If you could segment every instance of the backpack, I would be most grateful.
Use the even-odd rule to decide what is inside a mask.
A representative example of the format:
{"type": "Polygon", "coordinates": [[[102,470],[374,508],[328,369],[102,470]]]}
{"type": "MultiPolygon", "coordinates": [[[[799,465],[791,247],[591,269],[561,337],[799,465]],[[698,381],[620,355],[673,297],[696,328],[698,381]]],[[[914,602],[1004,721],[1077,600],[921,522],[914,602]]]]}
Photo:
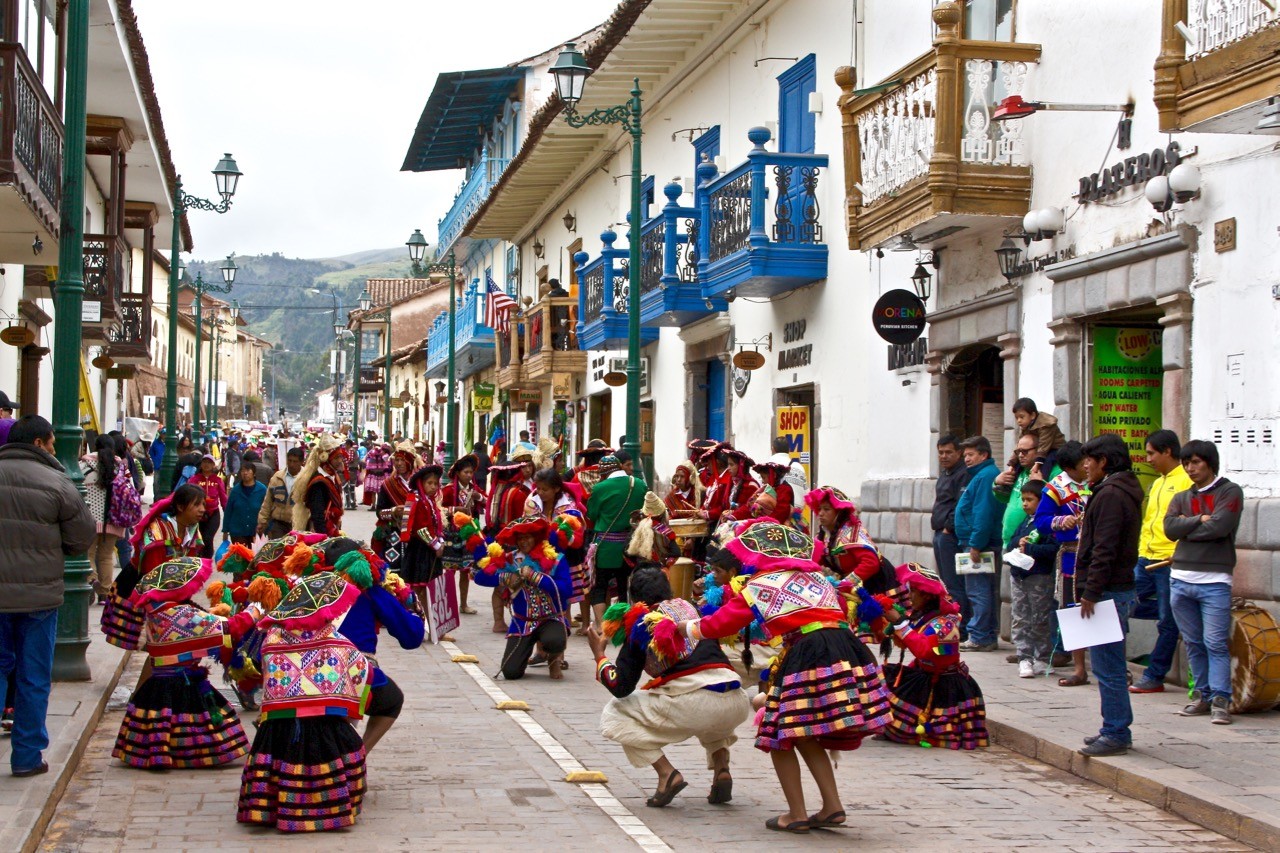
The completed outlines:
{"type": "Polygon", "coordinates": [[[134,485],[129,466],[118,462],[111,486],[111,494],[108,512],[108,522],[122,528],[131,528],[141,520],[142,514],[141,500],[137,489],[134,485]]]}

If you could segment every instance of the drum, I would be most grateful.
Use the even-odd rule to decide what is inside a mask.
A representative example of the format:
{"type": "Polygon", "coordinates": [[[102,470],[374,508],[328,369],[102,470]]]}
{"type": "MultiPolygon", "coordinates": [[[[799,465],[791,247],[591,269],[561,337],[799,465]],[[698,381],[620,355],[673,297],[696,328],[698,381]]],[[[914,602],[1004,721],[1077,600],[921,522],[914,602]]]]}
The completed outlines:
{"type": "Polygon", "coordinates": [[[1231,713],[1244,713],[1266,711],[1276,707],[1280,700],[1280,629],[1268,611],[1241,602],[1232,608],[1232,625],[1229,643],[1232,667],[1232,702],[1230,708],[1231,713]]]}
{"type": "Polygon", "coordinates": [[[669,520],[669,525],[676,536],[682,538],[704,536],[709,535],[709,521],[699,518],[678,518],[669,520]]]}
{"type": "Polygon", "coordinates": [[[691,601],[693,600],[692,586],[697,574],[695,561],[682,557],[674,562],[669,570],[669,577],[672,589],[675,597],[691,601]]]}

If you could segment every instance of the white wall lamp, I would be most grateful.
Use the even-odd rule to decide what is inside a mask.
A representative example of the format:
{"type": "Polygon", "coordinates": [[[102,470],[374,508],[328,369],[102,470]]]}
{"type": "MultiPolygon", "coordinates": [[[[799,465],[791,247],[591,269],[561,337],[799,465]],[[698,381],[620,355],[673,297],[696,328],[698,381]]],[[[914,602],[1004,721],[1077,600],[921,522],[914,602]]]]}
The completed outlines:
{"type": "Polygon", "coordinates": [[[1030,211],[1023,218],[1023,232],[1030,241],[1050,239],[1065,228],[1065,217],[1061,208],[1047,207],[1030,211]]]}
{"type": "Polygon", "coordinates": [[[1157,211],[1163,213],[1170,211],[1177,204],[1184,204],[1200,197],[1201,193],[1201,173],[1197,167],[1189,163],[1181,162],[1167,175],[1157,176],[1149,180],[1145,188],[1145,196],[1157,211]]]}

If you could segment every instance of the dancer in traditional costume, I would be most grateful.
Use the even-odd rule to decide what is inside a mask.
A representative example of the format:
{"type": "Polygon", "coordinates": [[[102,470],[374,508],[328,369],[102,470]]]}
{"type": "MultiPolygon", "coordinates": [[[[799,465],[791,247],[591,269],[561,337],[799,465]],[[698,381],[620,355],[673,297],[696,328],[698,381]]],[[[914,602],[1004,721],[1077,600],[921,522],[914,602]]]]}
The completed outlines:
{"type": "Polygon", "coordinates": [[[789,465],[772,460],[753,465],[753,470],[759,475],[762,483],[761,491],[771,488],[776,505],[768,515],[780,523],[788,524],[803,532],[807,532],[803,517],[796,500],[793,486],[787,479],[790,469],[789,465]]]}
{"type": "Polygon", "coordinates": [[[404,508],[405,523],[404,527],[405,547],[399,574],[414,593],[419,607],[424,613],[427,606],[426,585],[436,579],[444,569],[439,556],[443,552],[445,531],[443,514],[438,503],[442,467],[433,463],[419,468],[409,480],[410,496],[404,508]]]}
{"type": "Polygon", "coordinates": [[[601,459],[599,469],[604,478],[594,489],[586,507],[587,517],[592,530],[592,547],[594,551],[594,580],[590,597],[595,623],[600,624],[609,597],[614,594],[621,598],[627,591],[630,568],[626,560],[625,551],[630,539],[632,513],[642,509],[646,487],[643,481],[627,474],[617,456],[612,454],[601,459]],[[611,593],[610,584],[616,588],[611,593]]]}
{"type": "Polygon", "coordinates": [[[362,495],[362,503],[372,509],[384,481],[392,472],[392,465],[391,456],[393,448],[389,443],[377,444],[370,448],[365,458],[365,474],[362,495]]]}
{"type": "Polygon", "coordinates": [[[572,592],[572,575],[564,559],[547,537],[555,529],[553,522],[541,516],[519,518],[503,529],[484,557],[477,562],[474,578],[479,585],[493,587],[504,586],[511,590],[512,615],[501,665],[502,675],[510,681],[522,678],[533,654],[535,645],[540,645],[548,657],[549,674],[552,679],[561,679],[563,656],[569,635],[568,602],[572,592]],[[514,548],[516,553],[509,553],[503,548],[514,548]]]}
{"type": "Polygon", "coordinates": [[[468,605],[471,557],[467,552],[452,521],[455,515],[460,512],[472,518],[479,517],[485,501],[485,494],[473,484],[479,461],[476,455],[468,454],[455,461],[448,471],[449,482],[441,488],[440,501],[445,523],[445,548],[441,555],[447,569],[456,570],[458,577],[459,603],[462,614],[472,615],[478,613],[476,609],[468,605]]]}
{"type": "Polygon", "coordinates": [[[325,551],[325,561],[320,568],[338,575],[361,590],[361,594],[340,624],[339,633],[350,641],[365,655],[371,666],[368,701],[364,711],[367,720],[362,740],[367,754],[391,728],[402,711],[405,696],[398,685],[385,673],[376,657],[379,631],[384,628],[406,650],[418,649],[424,641],[425,627],[423,619],[408,609],[413,595],[408,588],[374,553],[362,551],[358,542],[347,538],[339,538],[331,541],[325,551]]]}
{"type": "Polygon", "coordinates": [[[892,721],[883,731],[884,737],[895,742],[971,750],[988,745],[984,702],[981,689],[960,659],[960,608],[948,595],[941,579],[934,570],[915,564],[908,564],[897,568],[900,584],[909,591],[911,606],[909,617],[893,626],[894,642],[913,653],[914,661],[904,666],[901,662],[884,665],[884,678],[891,692],[892,721]]]}
{"type": "Polygon", "coordinates": [[[733,781],[729,768],[729,748],[738,740],[734,730],[750,716],[750,701],[717,640],[691,641],[677,631],[677,623],[699,617],[692,603],[675,597],[665,573],[657,566],[642,566],[634,571],[629,582],[631,606],[619,601],[606,611],[603,635],[592,627],[587,636],[596,660],[596,679],[614,695],[601,714],[601,733],[621,745],[633,767],[652,766],[659,778],[655,794],[646,801],[649,807],[665,807],[688,783],[665,755],[663,748],[695,736],[704,748],[713,778],[707,802],[721,804],[731,801],[733,781]],[[607,639],[621,648],[616,661],[610,664],[605,653],[607,639]],[[637,689],[644,674],[650,679],[637,689]]]}
{"type": "Polygon", "coordinates": [[[360,719],[371,667],[366,657],[334,627],[360,599],[360,589],[332,573],[322,572],[299,580],[276,608],[262,618],[258,630],[263,634],[257,658],[264,680],[262,708],[259,724],[242,776],[237,813],[238,822],[273,826],[288,833],[340,829],[355,824],[366,789],[364,746],[352,723],[360,719]]]}
{"type": "Polygon", "coordinates": [[[185,556],[200,557],[205,549],[198,525],[204,516],[206,495],[198,486],[183,484],[168,497],[156,502],[137,526],[131,540],[132,558],[118,576],[104,606],[101,623],[105,639],[110,644],[129,650],[140,650],[145,614],[131,603],[130,599],[140,579],[166,561],[185,556]]]}
{"type": "Polygon", "coordinates": [[[345,452],[339,440],[325,433],[317,439],[308,456],[307,462],[295,481],[293,518],[295,530],[321,533],[327,536],[340,536],[343,511],[342,486],[345,452]]]}
{"type": "Polygon", "coordinates": [[[712,439],[694,439],[688,443],[689,461],[695,465],[699,481],[704,491],[709,490],[719,477],[720,471],[716,463],[715,456],[711,451],[721,443],[712,439]]]}
{"type": "Polygon", "coordinates": [[[633,567],[645,563],[652,563],[668,569],[681,554],[680,546],[676,542],[676,536],[669,524],[666,504],[653,491],[647,491],[644,497],[642,509],[632,514],[632,530],[625,554],[633,567]]]}
{"type": "Polygon", "coordinates": [[[738,520],[748,517],[747,509],[759,488],[751,473],[752,460],[744,453],[723,442],[708,452],[720,473],[712,486],[708,488],[703,510],[704,515],[711,521],[713,529],[723,521],[738,520]]]}
{"type": "Polygon", "coordinates": [[[692,462],[685,461],[678,464],[671,478],[671,487],[664,499],[669,517],[674,519],[697,517],[703,503],[704,491],[696,468],[692,462]]]}
{"type": "Polygon", "coordinates": [[[846,820],[827,750],[854,750],[864,738],[881,730],[890,720],[889,695],[874,657],[848,628],[840,598],[819,567],[824,545],[787,526],[766,520],[749,523],[711,558],[736,573],[750,573],[740,594],[730,596],[713,615],[681,622],[682,632],[692,640],[730,636],[759,619],[767,636],[782,636],[783,650],[772,667],[756,741],[757,748],[770,753],[788,804],[788,812],[765,822],[768,829],[805,833],[812,828],[842,826],[846,820]],[[822,794],[822,808],[812,816],[806,812],[796,753],[803,757],[822,794]]]}
{"type": "Polygon", "coordinates": [[[589,498],[592,490],[601,478],[598,466],[600,460],[614,452],[602,439],[592,439],[585,448],[577,453],[579,463],[573,470],[566,484],[577,500],[584,505],[589,498]]]}
{"type": "Polygon", "coordinates": [[[392,456],[392,473],[384,479],[374,504],[374,510],[378,519],[371,541],[374,552],[386,562],[392,571],[400,571],[406,543],[402,535],[405,525],[405,505],[413,491],[408,480],[420,463],[410,444],[402,443],[392,456]]]}
{"type": "MultiPolygon", "coordinates": [[[[489,467],[489,493],[485,511],[483,533],[492,540],[509,524],[522,517],[525,503],[532,492],[523,485],[524,464],[512,464],[489,467]]],[[[494,621],[491,629],[493,633],[506,634],[508,629],[504,617],[505,603],[509,595],[506,587],[497,587],[490,598],[494,621]]]]}
{"type": "Polygon", "coordinates": [[[202,662],[205,657],[216,657],[251,628],[262,611],[256,604],[229,620],[210,614],[190,601],[214,572],[210,561],[194,557],[180,557],[163,562],[145,574],[133,590],[130,603],[145,615],[150,670],[130,697],[112,755],[131,767],[149,769],[208,767],[232,762],[246,754],[249,744],[235,711],[210,683],[202,662]]]}
{"type": "MultiPolygon", "coordinates": [[[[1066,453],[1066,460],[1075,463],[1067,465],[1060,451],[1057,459],[1066,467],[1045,486],[1034,516],[1036,529],[1050,529],[1059,547],[1056,557],[1055,598],[1061,607],[1071,607],[1079,604],[1083,589],[1076,585],[1076,561],[1081,524],[1087,503],[1092,493],[1078,456],[1082,456],[1076,443],[1072,443],[1072,449],[1066,453]],[[1073,473],[1081,478],[1075,480],[1073,473]]],[[[1073,673],[1058,679],[1058,686],[1069,687],[1089,684],[1085,658],[1086,648],[1071,651],[1073,673]]],[[[1060,638],[1055,638],[1055,652],[1060,644],[1060,638]]]]}
{"type": "Polygon", "coordinates": [[[586,630],[591,624],[588,598],[592,583],[590,568],[586,565],[585,554],[586,521],[583,509],[567,489],[559,472],[552,468],[543,468],[534,475],[534,491],[526,501],[524,515],[529,516],[541,516],[551,522],[561,516],[573,517],[577,524],[577,535],[559,543],[572,576],[572,589],[569,599],[569,605],[577,603],[580,611],[578,636],[586,636],[586,630]]]}

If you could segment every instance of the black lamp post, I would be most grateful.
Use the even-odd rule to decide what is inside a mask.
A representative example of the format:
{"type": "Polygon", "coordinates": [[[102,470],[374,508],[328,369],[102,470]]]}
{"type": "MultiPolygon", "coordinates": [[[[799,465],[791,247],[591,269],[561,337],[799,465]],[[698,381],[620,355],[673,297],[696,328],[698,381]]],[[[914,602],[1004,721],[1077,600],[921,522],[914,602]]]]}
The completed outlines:
{"type": "Polygon", "coordinates": [[[1001,273],[1010,283],[1017,274],[1017,268],[1021,261],[1022,252],[1010,237],[1005,237],[1000,245],[994,250],[997,257],[1001,273]]]}

